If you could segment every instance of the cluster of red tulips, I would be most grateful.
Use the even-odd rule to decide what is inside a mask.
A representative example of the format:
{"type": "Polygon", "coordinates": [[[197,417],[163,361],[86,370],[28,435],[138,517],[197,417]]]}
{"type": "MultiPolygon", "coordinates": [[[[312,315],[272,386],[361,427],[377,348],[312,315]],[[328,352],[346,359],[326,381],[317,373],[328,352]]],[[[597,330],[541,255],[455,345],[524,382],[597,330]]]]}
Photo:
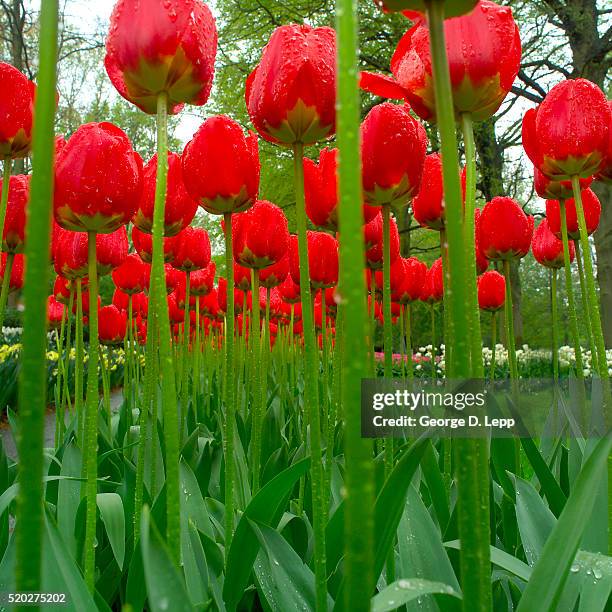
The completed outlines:
{"type": "MultiPolygon", "coordinates": [[[[310,474],[316,610],[328,610],[326,551],[333,455],[338,444],[345,446],[347,609],[365,609],[381,569],[372,559],[373,448],[360,438],[358,403],[354,394],[361,378],[372,373],[375,318],[384,326],[384,375],[393,376],[393,323],[399,323],[408,358],[405,376],[413,379],[411,304],[443,304],[447,378],[485,378],[479,309],[495,313],[504,307],[511,378],[518,379],[513,328],[509,265],[532,251],[537,261],[550,269],[555,297],[557,269],[564,267],[579,379],[583,368],[570,265],[578,261],[593,361],[607,393],[609,376],[588,236],[597,229],[602,206],[589,184],[611,179],[612,108],[600,88],[582,78],[557,84],[538,108],[528,111],[523,122],[523,146],[535,168],[535,190],[546,202],[546,217],[537,227],[518,201],[498,196],[477,210],[473,122],[487,120],[500,108],[519,70],[522,44],[510,8],[490,1],[381,0],[385,11],[403,10],[413,24],[397,45],[390,67],[392,76],[355,72],[349,26],[337,44],[334,28],[284,24],[275,30],[246,83],[245,102],[255,133],[225,115],[207,118],[181,153],[167,151],[167,118],[187,105],[204,106],[211,92],[217,45],[215,19],[201,0],[118,0],[106,43],[105,68],[118,93],[145,113],[157,116],[158,152],[146,165],[120,127],[105,122],[82,125],[67,139],[51,139],[49,117],[37,112],[53,103],[49,82],[42,92],[13,67],[0,63],[0,156],[4,161],[0,221],[3,225],[0,312],[4,313],[9,290],[25,287],[26,328],[35,319],[51,261],[57,274],[52,296],[46,297],[48,322],[59,331],[60,350],[69,348],[73,313],[77,356],[75,389],[64,389],[67,403],[74,395],[80,445],[86,450],[84,472],[86,497],[83,572],[91,593],[95,582],[98,474],[99,345],[124,345],[127,362],[125,404],[139,430],[134,471],[134,541],[139,538],[147,494],[144,473],[153,432],[160,426],[164,444],[165,546],[177,567],[182,556],[179,467],[200,387],[200,360],[217,359],[222,397],[219,406],[224,456],[223,529],[226,564],[242,552],[231,541],[246,529],[235,462],[238,410],[245,396],[250,427],[248,452],[253,496],[262,488],[262,433],[267,407],[269,351],[278,349],[286,360],[299,356],[301,425],[310,474]],[[295,235],[281,207],[258,198],[260,177],[258,138],[293,151],[295,184],[295,235]],[[396,219],[408,205],[420,226],[439,233],[440,257],[430,267],[415,257],[402,257],[396,219]],[[224,275],[218,276],[207,231],[193,224],[198,208],[221,218],[225,241],[224,275]],[[36,121],[47,122],[34,137],[34,178],[11,175],[11,160],[29,155],[36,99],[36,121]],[[374,104],[357,130],[357,84],[368,93],[397,101],[374,104]],[[99,277],[110,274],[116,288],[110,305],[100,304],[99,277]],[[442,149],[431,154],[423,122],[437,122],[442,149]],[[333,138],[338,131],[338,148],[323,148],[315,160],[304,156],[304,148],[333,138]],[[463,135],[466,167],[460,173],[455,122],[463,135]],[[83,320],[89,331],[88,376],[84,378],[83,320]],[[238,372],[247,353],[252,361],[244,380],[238,372]],[[340,391],[328,394],[330,372],[340,391]],[[137,364],[144,350],[144,374],[137,364]],[[366,535],[355,535],[358,522],[366,535]]],[[[459,529],[465,610],[490,609],[489,509],[488,452],[485,439],[456,441],[459,529]],[[481,475],[475,486],[469,473],[481,475]]],[[[40,402],[23,415],[21,480],[40,467],[42,442],[27,440],[27,419],[39,424],[40,402]]],[[[34,487],[20,495],[17,524],[40,530],[42,489],[34,487]]],[[[18,534],[17,563],[32,570],[33,578],[19,574],[22,588],[38,589],[37,545],[18,534]]],[[[39,339],[24,340],[24,378],[43,363],[39,339]]],[[[383,444],[385,478],[391,478],[401,454],[391,439],[383,444]]],[[[387,579],[393,580],[394,553],[387,558],[387,579]]],[[[299,491],[300,513],[305,496],[303,479],[299,491]]],[[[450,458],[450,443],[439,453],[450,458]]]]}

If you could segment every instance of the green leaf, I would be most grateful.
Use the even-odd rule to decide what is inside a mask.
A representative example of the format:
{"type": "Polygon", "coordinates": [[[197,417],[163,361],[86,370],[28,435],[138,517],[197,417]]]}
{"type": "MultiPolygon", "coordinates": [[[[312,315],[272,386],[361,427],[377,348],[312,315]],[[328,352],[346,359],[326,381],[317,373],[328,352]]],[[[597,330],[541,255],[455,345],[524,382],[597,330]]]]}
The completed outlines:
{"type": "Polygon", "coordinates": [[[149,606],[148,608],[153,612],[166,612],[170,609],[174,612],[192,612],[193,608],[185,589],[184,580],[171,560],[169,552],[155,526],[150,520],[150,512],[146,505],[142,511],[141,528],[141,547],[149,606]]]}
{"type": "MultiPolygon", "coordinates": [[[[58,527],[65,543],[72,556],[76,560],[77,553],[75,531],[75,525],[77,512],[81,499],[82,487],[80,481],[67,479],[59,482],[58,490],[57,517],[58,527]]],[[[65,448],[62,460],[61,475],[76,478],[81,477],[82,467],[82,458],[80,450],[72,440],[65,448]]]]}
{"type": "Polygon", "coordinates": [[[554,610],[568,575],[585,527],[585,517],[590,516],[598,489],[604,485],[605,470],[612,445],[612,436],[608,435],[599,442],[584,464],[574,483],[571,494],[549,538],[535,567],[531,578],[520,600],[517,612],[531,612],[535,610],[554,610]]]}
{"type": "Polygon", "coordinates": [[[96,497],[97,505],[100,511],[101,518],[106,530],[107,535],[115,558],[120,569],[122,570],[125,556],[125,516],[121,497],[116,493],[99,493],[96,497]]]}
{"type": "Polygon", "coordinates": [[[580,601],[579,612],[603,612],[608,609],[607,604],[612,588],[612,558],[601,554],[579,551],[574,562],[570,568],[571,574],[581,574],[583,578],[580,594],[580,601]]]}
{"type": "MultiPolygon", "coordinates": [[[[374,526],[375,530],[374,570],[373,575],[376,581],[381,573],[387,557],[396,537],[397,529],[403,513],[407,492],[412,478],[417,469],[430,440],[425,438],[421,438],[413,443],[397,462],[393,470],[387,479],[375,502],[374,526]]],[[[336,610],[342,609],[344,598],[344,578],[336,594],[336,610]]]]}
{"type": "MultiPolygon", "coordinates": [[[[460,590],[459,584],[442,542],[441,536],[423,502],[418,491],[411,485],[408,492],[405,509],[400,522],[397,534],[399,551],[399,557],[398,576],[429,580],[435,580],[449,586],[456,591],[460,590]]],[[[425,602],[418,604],[420,610],[425,610],[425,604],[431,599],[427,598],[425,602]]]]}
{"type": "Polygon", "coordinates": [[[223,592],[224,599],[229,610],[235,610],[248,584],[249,577],[260,547],[259,541],[248,523],[249,519],[261,523],[275,526],[281,518],[287,498],[296,482],[306,471],[310,464],[310,459],[304,459],[286,469],[268,483],[254,496],[244,512],[237,526],[227,558],[227,569],[223,592]]]}
{"type": "MultiPolygon", "coordinates": [[[[529,580],[533,569],[517,558],[495,547],[490,546],[490,555],[492,563],[506,570],[521,579],[525,581],[529,580]]],[[[443,543],[445,547],[460,550],[460,541],[458,540],[443,543]]]]}
{"type": "Polygon", "coordinates": [[[386,612],[391,610],[395,610],[401,606],[415,599],[429,595],[438,594],[461,599],[461,595],[450,586],[440,582],[436,582],[415,578],[411,579],[401,579],[391,584],[379,593],[372,599],[371,612],[386,612]]]}
{"type": "Polygon", "coordinates": [[[516,490],[516,512],[518,525],[525,554],[528,564],[533,566],[539,558],[548,537],[555,525],[556,521],[555,517],[546,505],[538,493],[530,483],[516,476],[512,476],[516,490]]]}
{"type": "MultiPolygon", "coordinates": [[[[265,525],[249,521],[250,526],[257,537],[262,548],[258,555],[255,565],[255,569],[260,595],[268,604],[273,612],[284,612],[288,610],[315,610],[315,581],[313,572],[300,558],[282,536],[275,530],[265,525]]],[[[328,610],[333,606],[333,600],[328,595],[328,610]]]]}
{"type": "Polygon", "coordinates": [[[542,490],[548,501],[550,507],[555,516],[559,516],[566,502],[566,498],[555,478],[534,442],[532,438],[521,438],[520,440],[524,451],[540,483],[542,490]]]}

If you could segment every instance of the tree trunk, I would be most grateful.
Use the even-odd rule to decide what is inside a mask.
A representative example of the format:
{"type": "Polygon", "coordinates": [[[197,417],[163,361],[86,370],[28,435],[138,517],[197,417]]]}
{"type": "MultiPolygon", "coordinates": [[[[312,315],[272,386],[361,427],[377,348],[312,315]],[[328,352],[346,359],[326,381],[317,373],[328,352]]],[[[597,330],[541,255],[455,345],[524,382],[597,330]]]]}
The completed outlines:
{"type": "Polygon", "coordinates": [[[612,347],[612,211],[610,207],[612,203],[612,188],[609,184],[599,183],[593,183],[593,188],[602,202],[602,213],[599,227],[593,235],[595,244],[597,259],[597,277],[600,289],[600,299],[602,322],[606,347],[612,347]]]}

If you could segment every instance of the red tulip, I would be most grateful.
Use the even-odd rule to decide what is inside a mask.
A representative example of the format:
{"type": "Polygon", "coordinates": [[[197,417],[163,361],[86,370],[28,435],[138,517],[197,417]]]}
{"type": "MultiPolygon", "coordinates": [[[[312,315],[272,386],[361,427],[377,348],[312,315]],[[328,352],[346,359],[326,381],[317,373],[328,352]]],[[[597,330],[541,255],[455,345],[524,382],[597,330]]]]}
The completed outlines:
{"type": "Polygon", "coordinates": [[[291,274],[288,274],[284,281],[278,286],[279,292],[282,298],[286,303],[291,304],[296,304],[300,302],[301,298],[300,290],[300,286],[294,282],[291,274]]]}
{"type": "Polygon", "coordinates": [[[113,293],[111,302],[119,309],[124,311],[128,310],[129,304],[129,295],[120,289],[118,287],[113,293]]]}
{"type": "Polygon", "coordinates": [[[336,101],[336,32],[329,27],[314,28],[308,25],[283,25],[275,30],[263,51],[260,63],[249,76],[246,83],[246,104],[251,120],[261,136],[270,142],[290,145],[295,143],[312,144],[331,136],[335,133],[336,101]]]}
{"type": "MultiPolygon", "coordinates": [[[[404,280],[405,272],[405,260],[401,257],[397,257],[390,267],[390,273],[391,295],[394,296],[401,288],[404,280]]],[[[373,289],[381,300],[383,293],[383,274],[382,270],[371,271],[367,268],[366,272],[370,279],[367,284],[372,292],[373,289]]]]}
{"type": "Polygon", "coordinates": [[[363,167],[362,172],[364,196],[366,204],[378,206],[386,204],[403,205],[418,192],[421,180],[427,145],[427,137],[424,127],[411,116],[407,105],[402,106],[389,103],[384,103],[376,106],[369,112],[361,126],[361,150],[363,167]]]}
{"type": "MultiPolygon", "coordinates": [[[[546,199],[550,199],[557,200],[562,199],[566,200],[573,197],[572,185],[570,180],[562,181],[554,181],[541,172],[537,167],[534,167],[534,188],[539,197],[546,199]]],[[[581,191],[589,188],[594,177],[580,178],[581,191]]]]}
{"type": "Polygon", "coordinates": [[[475,215],[475,252],[476,268],[477,274],[482,274],[488,269],[489,265],[489,261],[486,256],[480,243],[478,226],[481,212],[480,209],[475,209],[474,213],[475,215]]]}
{"type": "Polygon", "coordinates": [[[167,296],[167,302],[169,314],[170,324],[179,324],[184,322],[184,309],[179,308],[176,291],[167,296]]]}
{"type": "MultiPolygon", "coordinates": [[[[375,270],[382,269],[383,263],[383,238],[382,234],[383,226],[382,215],[379,214],[369,223],[364,226],[364,231],[366,251],[366,262],[368,267],[375,270]]],[[[400,246],[399,241],[399,234],[395,220],[391,217],[390,228],[390,259],[392,264],[399,255],[400,246]]]]}
{"type": "Polygon", "coordinates": [[[149,301],[147,295],[143,292],[132,296],[132,301],[133,315],[136,316],[136,315],[144,319],[146,319],[148,315],[148,305],[149,301]]]}
{"type": "Polygon", "coordinates": [[[235,286],[245,292],[251,290],[251,269],[240,265],[234,261],[234,280],[235,286]]]}
{"type": "Polygon", "coordinates": [[[21,72],[9,64],[0,62],[0,91],[4,92],[0,98],[0,159],[4,160],[20,158],[27,156],[30,150],[35,89],[34,84],[21,72]]]}
{"type": "Polygon", "coordinates": [[[537,108],[528,110],[523,119],[522,132],[523,146],[527,154],[536,167],[546,175],[557,180],[565,180],[575,176],[586,178],[598,172],[605,162],[609,144],[609,129],[612,112],[605,96],[598,86],[586,79],[565,80],[551,89],[544,100],[537,108]]]}
{"type": "Polygon", "coordinates": [[[144,289],[143,277],[144,265],[139,255],[135,254],[129,254],[121,265],[114,269],[112,273],[112,278],[115,286],[127,294],[136,294],[142,292],[144,289]]]}
{"type": "Polygon", "coordinates": [[[534,220],[532,216],[527,216],[516,201],[508,197],[495,197],[485,205],[481,212],[477,228],[478,234],[478,241],[484,253],[489,260],[511,260],[523,258],[529,251],[534,227],[534,220]]]}
{"type": "Polygon", "coordinates": [[[419,193],[414,198],[412,204],[413,213],[414,217],[419,224],[424,227],[436,230],[440,230],[444,228],[444,197],[442,179],[442,163],[440,153],[429,154],[425,159],[419,193]]]}
{"type": "Polygon", "coordinates": [[[112,13],[109,33],[106,43],[105,67],[111,81],[121,95],[147,113],[156,114],[158,97],[162,93],[167,94],[167,110],[173,114],[180,111],[184,103],[200,106],[207,102],[212,84],[217,46],[217,33],[214,19],[208,7],[198,0],[119,0],[112,13]]]}
{"type": "Polygon", "coordinates": [[[98,334],[100,343],[104,345],[115,345],[123,342],[127,331],[127,315],[112,304],[99,309],[98,316],[98,334]]]}
{"type": "Polygon", "coordinates": [[[478,279],[478,297],[479,307],[484,310],[491,311],[496,311],[500,309],[504,306],[505,298],[505,277],[496,271],[491,270],[484,273],[478,279]]]}
{"type": "Polygon", "coordinates": [[[286,255],[276,263],[266,268],[258,270],[260,286],[267,288],[272,288],[276,287],[285,281],[289,273],[289,257],[286,255]]]}
{"type": "Polygon", "coordinates": [[[216,265],[214,261],[211,261],[205,268],[191,272],[190,277],[190,293],[195,296],[200,296],[208,294],[212,289],[214,285],[214,281],[216,270],[216,265]]]}
{"type": "MultiPolygon", "coordinates": [[[[89,313],[89,291],[86,289],[82,289],[82,311],[84,319],[89,313]]],[[[75,298],[73,305],[73,314],[77,314],[77,299],[75,298]]],[[[101,300],[99,295],[97,300],[98,306],[98,311],[100,308],[101,300]]]]}
{"type": "Polygon", "coordinates": [[[101,234],[96,236],[96,254],[98,275],[102,276],[106,275],[124,263],[128,255],[129,247],[126,226],[122,226],[114,232],[109,234],[101,234]]]}
{"type": "Polygon", "coordinates": [[[289,239],[288,224],[282,209],[267,201],[259,200],[248,211],[237,215],[233,219],[233,252],[235,260],[245,267],[257,269],[266,267],[278,262],[286,255],[289,239]]]}
{"type": "MultiPolygon", "coordinates": [[[[9,290],[13,291],[22,289],[24,277],[24,265],[25,259],[23,254],[15,254],[11,270],[11,275],[9,281],[9,290]]],[[[7,253],[2,253],[0,267],[0,281],[3,280],[6,267],[7,253]]]]}
{"type": "Polygon", "coordinates": [[[426,278],[427,270],[427,265],[414,257],[411,257],[406,259],[402,259],[403,263],[403,277],[399,286],[393,294],[392,299],[402,304],[407,304],[420,298],[426,278]]]}
{"type": "MultiPolygon", "coordinates": [[[[3,231],[2,252],[22,253],[24,249],[26,213],[29,197],[30,176],[19,175],[10,177],[8,198],[3,231]]],[[[0,180],[0,190],[2,187],[3,180],[0,180]]]]}
{"type": "Polygon", "coordinates": [[[61,276],[57,276],[54,282],[53,293],[53,297],[59,302],[63,304],[68,304],[69,302],[71,289],[73,291],[72,282],[65,278],[61,276]]]}
{"type": "MultiPolygon", "coordinates": [[[[563,242],[550,231],[548,220],[544,219],[535,230],[532,241],[532,251],[535,259],[542,265],[549,268],[561,268],[564,264],[563,242]]],[[[569,242],[569,249],[570,261],[573,261],[575,254],[574,242],[569,242]]]]}
{"type": "MultiPolygon", "coordinates": [[[[401,305],[395,302],[391,302],[391,316],[392,322],[394,325],[397,321],[401,313],[401,305]]],[[[377,309],[375,313],[375,317],[379,320],[381,324],[384,324],[384,310],[383,308],[377,309]]]]}
{"type": "Polygon", "coordinates": [[[216,288],[213,288],[211,292],[210,292],[205,296],[198,297],[199,302],[200,306],[200,310],[202,314],[209,317],[214,318],[218,316],[220,310],[218,300],[218,292],[216,288]]]}
{"type": "Polygon", "coordinates": [[[58,329],[61,325],[64,319],[65,305],[57,300],[53,295],[52,295],[47,298],[47,319],[49,323],[49,327],[52,329],[58,329]]]}
{"type": "MultiPolygon", "coordinates": [[[[194,217],[197,210],[197,201],[190,196],[185,187],[181,158],[176,153],[168,152],[168,184],[164,215],[164,225],[163,236],[173,237],[190,224],[194,217]]],[[[152,233],[157,171],[157,154],[144,166],[142,194],[133,218],[133,224],[140,230],[147,233],[152,233]]]]}
{"type": "Polygon", "coordinates": [[[612,182],[612,99],[608,103],[611,113],[611,122],[609,126],[608,133],[608,147],[606,157],[599,172],[596,177],[596,180],[598,180],[610,183],[612,182]]]}
{"type": "MultiPolygon", "coordinates": [[[[519,70],[521,57],[521,45],[519,31],[509,7],[501,6],[487,0],[480,0],[472,12],[457,18],[445,21],[445,33],[454,107],[457,114],[470,113],[475,121],[485,120],[495,113],[510,90],[519,70]]],[[[424,19],[418,19],[415,24],[401,39],[391,60],[391,70],[395,79],[368,74],[362,76],[362,87],[375,94],[393,98],[406,98],[419,116],[426,121],[435,117],[435,101],[428,25],[424,19]]]]}
{"type": "Polygon", "coordinates": [[[260,168],[257,136],[251,131],[245,136],[241,125],[224,115],[208,118],[198,130],[183,152],[182,161],[185,184],[190,194],[207,212],[214,214],[235,213],[247,210],[256,201],[259,188],[260,168]]]}
{"type": "Polygon", "coordinates": [[[421,293],[420,299],[431,304],[439,302],[442,300],[444,291],[443,284],[443,270],[441,258],[438,258],[427,271],[425,277],[421,293]]]}
{"type": "MultiPolygon", "coordinates": [[[[307,235],[309,271],[311,286],[316,289],[334,286],[338,281],[338,243],[334,237],[323,232],[308,231],[307,235]]],[[[291,235],[289,253],[290,275],[298,285],[300,281],[300,275],[297,236],[291,235]]]]}
{"type": "Polygon", "coordinates": [[[174,258],[171,265],[176,269],[190,272],[206,268],[209,264],[211,260],[211,247],[208,233],[205,229],[188,226],[177,237],[178,244],[174,250],[174,258]]]}
{"type": "MultiPolygon", "coordinates": [[[[167,294],[172,293],[175,289],[181,275],[181,273],[170,265],[167,262],[164,266],[166,285],[166,290],[167,294]]],[[[149,293],[151,282],[151,264],[145,264],[143,268],[143,282],[146,294],[149,293]]]]}
{"type": "MultiPolygon", "coordinates": [[[[318,164],[308,158],[304,158],[304,183],[306,212],[313,225],[336,232],[338,228],[337,210],[338,200],[337,166],[338,150],[325,148],[320,153],[318,164]]],[[[363,204],[363,208],[365,224],[369,222],[378,214],[377,208],[363,204]]]]}
{"type": "Polygon", "coordinates": [[[62,231],[57,237],[55,246],[54,267],[57,274],[70,280],[74,280],[88,276],[88,267],[87,236],[81,232],[62,231]]]}
{"type": "MultiPolygon", "coordinates": [[[[422,0],[374,0],[376,5],[383,9],[386,12],[392,12],[401,11],[409,18],[413,20],[418,18],[414,13],[415,11],[426,12],[426,3],[422,0]]],[[[470,12],[479,0],[443,0],[445,18],[458,16],[470,12]]]]}
{"type": "MultiPolygon", "coordinates": [[[[134,247],[138,254],[145,263],[152,263],[152,235],[141,231],[136,226],[132,226],[132,240],[134,247]]],[[[178,237],[163,238],[164,248],[164,261],[169,262],[173,260],[176,248],[178,247],[178,237]]]]}
{"type": "MultiPolygon", "coordinates": [[[[590,188],[581,192],[581,196],[587,231],[590,236],[597,228],[599,224],[601,213],[601,204],[597,196],[590,188]]],[[[550,230],[559,238],[561,238],[561,227],[560,206],[558,200],[547,200],[546,205],[546,214],[550,230]]],[[[578,240],[580,235],[576,209],[574,199],[572,198],[565,201],[566,220],[569,239],[578,240]]]]}
{"type": "Polygon", "coordinates": [[[128,138],[122,130],[110,123],[91,123],[79,127],[66,144],[56,164],[54,205],[55,219],[65,229],[77,231],[93,231],[99,233],[110,233],[127,223],[132,217],[142,189],[142,162],[139,155],[134,151],[128,138]]]}
{"type": "MultiPolygon", "coordinates": [[[[218,283],[217,298],[220,310],[227,314],[227,280],[221,276],[218,283]]],[[[236,315],[244,311],[245,294],[242,290],[234,288],[234,307],[236,315]]]]}

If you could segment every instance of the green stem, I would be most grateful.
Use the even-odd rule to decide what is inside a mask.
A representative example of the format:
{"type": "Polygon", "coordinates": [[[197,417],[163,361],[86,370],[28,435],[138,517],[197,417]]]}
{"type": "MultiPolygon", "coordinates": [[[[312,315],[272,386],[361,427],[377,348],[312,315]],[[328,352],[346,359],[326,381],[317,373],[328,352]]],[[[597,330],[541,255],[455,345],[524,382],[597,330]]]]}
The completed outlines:
{"type": "MultiPolygon", "coordinates": [[[[263,384],[259,367],[251,367],[253,395],[252,428],[252,488],[254,493],[259,490],[259,485],[261,466],[261,431],[262,427],[261,400],[262,392],[261,387],[263,384]]],[[[253,360],[251,365],[260,362],[261,356],[261,335],[260,312],[259,294],[260,288],[258,271],[253,269],[251,273],[252,299],[252,332],[253,360]]]]}
{"type": "Polygon", "coordinates": [[[78,438],[82,448],[84,448],[83,433],[83,388],[84,366],[83,326],[83,302],[82,279],[76,279],[77,288],[76,290],[77,306],[75,328],[75,404],[75,411],[77,416],[78,430],[78,438]]]}
{"type": "Polygon", "coordinates": [[[182,435],[187,417],[188,405],[188,393],[189,371],[188,364],[190,337],[190,272],[186,271],[186,287],[183,332],[183,343],[181,361],[181,411],[180,409],[181,418],[179,423],[180,427],[180,435],[182,435]]]}
{"type": "Polygon", "coordinates": [[[391,208],[389,204],[382,205],[383,229],[383,321],[384,343],[384,376],[390,378],[393,376],[392,366],[393,346],[392,312],[391,307],[390,259],[390,216],[391,208]]]}
{"type": "MultiPolygon", "coordinates": [[[[445,373],[447,378],[452,378],[452,373],[449,367],[452,362],[453,330],[451,325],[449,303],[448,291],[443,291],[443,338],[445,346],[445,373]]],[[[443,227],[440,231],[440,247],[443,272],[444,285],[449,287],[450,275],[450,270],[448,258],[448,247],[447,242],[446,231],[443,227]]]]}
{"type": "Polygon", "coordinates": [[[493,311],[491,319],[491,334],[492,354],[490,368],[490,380],[492,384],[495,379],[496,357],[497,331],[497,311],[493,311]]]}
{"type": "Polygon", "coordinates": [[[234,525],[234,499],[233,495],[235,478],[234,471],[234,433],[235,411],[233,376],[234,366],[234,282],[232,228],[232,213],[224,213],[225,250],[227,283],[227,304],[225,338],[225,365],[226,379],[225,390],[226,404],[224,442],[225,462],[225,542],[226,558],[232,541],[234,525]]]}
{"type": "MultiPolygon", "coordinates": [[[[560,216],[564,258],[565,280],[565,285],[568,302],[570,327],[573,339],[575,353],[576,369],[577,378],[582,381],[584,376],[582,357],[582,352],[575,303],[571,270],[571,265],[566,215],[565,200],[560,200],[560,216]]],[[[580,385],[583,389],[584,385],[581,381],[580,385]]]]}
{"type": "Polygon", "coordinates": [[[2,281],[2,287],[0,293],[0,336],[2,333],[5,312],[10,286],[10,281],[15,255],[14,253],[7,253],[4,273],[2,281]]]}
{"type": "Polygon", "coordinates": [[[513,310],[512,289],[510,273],[510,262],[504,259],[503,265],[505,280],[505,306],[504,304],[508,358],[511,380],[518,380],[518,371],[516,355],[513,316],[513,310]]]}
{"type": "Polygon", "coordinates": [[[294,167],[298,245],[304,343],[304,372],[305,376],[304,393],[306,412],[309,417],[310,431],[314,543],[316,598],[316,611],[320,612],[327,609],[325,530],[325,523],[322,510],[323,498],[323,478],[321,456],[321,435],[318,386],[318,356],[313,319],[306,227],[303,166],[303,143],[294,143],[294,167]]]}
{"type": "Polygon", "coordinates": [[[553,376],[555,384],[558,382],[559,376],[558,342],[558,331],[557,327],[558,323],[557,292],[557,269],[553,268],[551,271],[551,306],[552,332],[551,336],[552,344],[552,354],[553,376]]]}
{"type": "Polygon", "coordinates": [[[608,401],[610,392],[609,383],[609,377],[599,303],[596,287],[586,223],[582,202],[580,185],[578,176],[572,176],[572,186],[580,233],[580,241],[582,248],[587,289],[587,294],[594,341],[597,353],[597,359],[599,367],[599,374],[604,385],[604,400],[608,401]]]}
{"type": "MultiPolygon", "coordinates": [[[[20,484],[17,496],[15,590],[19,592],[41,591],[41,567],[43,534],[44,488],[42,480],[43,470],[44,420],[46,397],[46,368],[47,328],[46,305],[49,271],[50,218],[53,192],[54,120],[55,112],[58,0],[48,0],[42,4],[39,19],[39,49],[38,84],[35,105],[33,136],[34,149],[32,181],[30,187],[30,208],[26,228],[26,257],[28,264],[25,270],[24,294],[25,310],[23,322],[23,346],[19,384],[18,480],[20,484]]],[[[38,609],[24,606],[18,609],[38,609]]]]}
{"type": "Polygon", "coordinates": [[[68,385],[68,381],[70,368],[70,358],[72,339],[72,313],[75,295],[75,290],[72,283],[70,289],[69,302],[67,306],[66,319],[67,328],[63,371],[64,369],[63,386],[63,395],[61,405],[62,415],[64,410],[64,399],[68,409],[72,414],[72,405],[70,397],[70,390],[68,385]]]}
{"type": "Polygon", "coordinates": [[[598,372],[598,357],[593,335],[590,308],[585,277],[580,250],[580,240],[574,240],[576,262],[579,275],[582,300],[582,305],[584,309],[585,316],[583,318],[586,328],[589,344],[591,351],[591,362],[594,370],[598,372]]]}
{"type": "Polygon", "coordinates": [[[404,315],[405,321],[404,326],[406,346],[408,379],[412,381],[414,377],[413,353],[411,331],[411,303],[407,303],[404,308],[404,315]]]}
{"type": "Polygon", "coordinates": [[[179,441],[176,387],[169,316],[166,300],[166,285],[164,268],[163,239],[168,168],[167,147],[167,93],[159,93],[157,105],[157,170],[152,240],[153,246],[151,275],[153,287],[153,311],[157,316],[159,328],[159,344],[160,374],[162,390],[162,405],[164,424],[164,434],[166,458],[166,541],[175,564],[179,565],[180,555],[179,441]]]}
{"type": "Polygon", "coordinates": [[[11,158],[4,160],[3,169],[3,175],[2,190],[0,198],[0,236],[3,236],[3,232],[8,200],[10,185],[10,180],[13,162],[11,158]]]}
{"type": "MultiPolygon", "coordinates": [[[[485,440],[456,439],[457,474],[459,494],[458,507],[459,534],[461,542],[460,560],[463,596],[463,610],[471,612],[489,612],[492,606],[490,571],[488,492],[481,494],[481,453],[479,449],[485,440]]],[[[445,201],[445,220],[447,235],[449,261],[465,261],[466,250],[463,225],[463,210],[457,154],[457,142],[452,95],[444,29],[444,0],[426,0],[437,118],[441,144],[445,201]]],[[[466,313],[468,278],[465,266],[453,266],[447,289],[449,293],[450,322],[453,332],[453,343],[449,367],[454,377],[466,379],[473,375],[470,360],[470,335],[469,318],[466,313]]]]}
{"type": "Polygon", "coordinates": [[[364,256],[363,220],[359,142],[360,98],[357,83],[357,15],[355,3],[351,0],[336,0],[336,25],[338,36],[338,94],[337,137],[339,153],[339,183],[340,267],[339,290],[342,300],[343,328],[351,331],[342,337],[343,360],[342,365],[341,398],[342,415],[345,422],[344,442],[345,450],[345,519],[344,523],[345,545],[344,569],[346,584],[344,591],[344,608],[353,612],[367,612],[370,608],[370,601],[377,577],[373,576],[373,538],[374,476],[371,441],[361,438],[360,390],[361,380],[368,376],[366,290],[363,272],[364,256]]]}
{"type": "Polygon", "coordinates": [[[84,444],[86,460],[86,522],[84,548],[84,569],[85,581],[89,590],[93,595],[95,584],[95,545],[96,523],[97,469],[98,465],[97,446],[98,411],[99,400],[98,387],[98,366],[99,352],[98,329],[98,290],[96,244],[96,232],[88,232],[88,265],[89,287],[89,350],[85,420],[84,424],[85,434],[84,444]]]}
{"type": "Polygon", "coordinates": [[[478,378],[484,378],[484,366],[482,356],[482,342],[479,307],[477,295],[477,273],[475,245],[475,209],[476,187],[476,151],[471,113],[461,113],[461,124],[465,149],[466,171],[466,187],[464,233],[467,275],[468,285],[467,289],[469,302],[468,307],[468,314],[470,319],[471,335],[471,347],[470,351],[472,363],[473,377],[478,378]]]}
{"type": "Polygon", "coordinates": [[[437,376],[436,359],[436,341],[435,308],[433,302],[430,306],[431,328],[431,370],[432,380],[436,380],[437,376]]]}

